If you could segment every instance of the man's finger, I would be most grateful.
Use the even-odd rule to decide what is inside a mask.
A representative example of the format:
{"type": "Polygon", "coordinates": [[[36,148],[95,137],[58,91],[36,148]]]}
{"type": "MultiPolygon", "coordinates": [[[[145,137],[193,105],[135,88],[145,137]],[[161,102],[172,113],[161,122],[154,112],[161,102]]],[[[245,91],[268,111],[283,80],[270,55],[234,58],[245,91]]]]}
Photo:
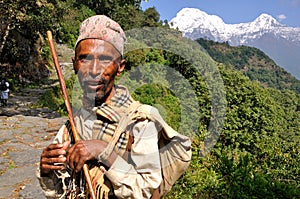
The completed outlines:
{"type": "Polygon", "coordinates": [[[41,160],[41,164],[44,165],[52,165],[58,163],[64,163],[62,164],[66,163],[66,157],[62,156],[61,157],[49,158],[42,158],[41,160]]]}
{"type": "Polygon", "coordinates": [[[43,165],[42,169],[47,170],[60,170],[65,169],[65,165],[61,164],[57,164],[53,165],[43,165]]]}
{"type": "Polygon", "coordinates": [[[70,141],[67,141],[63,143],[62,149],[66,150],[66,148],[67,150],[70,144],[70,141]]]}
{"type": "Polygon", "coordinates": [[[63,155],[67,154],[66,153],[66,150],[62,149],[63,148],[59,148],[57,149],[47,150],[43,152],[42,157],[46,157],[48,158],[53,157],[57,157],[63,155]]]}
{"type": "Polygon", "coordinates": [[[63,146],[63,144],[50,144],[49,146],[44,149],[47,151],[49,151],[62,148],[63,146]]]}

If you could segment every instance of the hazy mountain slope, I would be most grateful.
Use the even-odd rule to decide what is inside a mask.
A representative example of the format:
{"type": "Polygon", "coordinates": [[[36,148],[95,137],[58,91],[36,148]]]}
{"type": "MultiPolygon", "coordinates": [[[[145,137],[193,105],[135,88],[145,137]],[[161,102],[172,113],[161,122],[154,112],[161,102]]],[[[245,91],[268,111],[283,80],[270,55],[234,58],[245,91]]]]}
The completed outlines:
{"type": "Polygon", "coordinates": [[[300,81],[280,67],[262,51],[256,48],[244,46],[240,46],[236,47],[231,46],[227,43],[221,43],[203,39],[198,39],[197,41],[208,53],[212,58],[218,62],[223,63],[228,67],[234,69],[241,71],[253,81],[258,81],[265,86],[274,88],[282,90],[287,89],[291,90],[297,93],[300,93],[300,81]]]}

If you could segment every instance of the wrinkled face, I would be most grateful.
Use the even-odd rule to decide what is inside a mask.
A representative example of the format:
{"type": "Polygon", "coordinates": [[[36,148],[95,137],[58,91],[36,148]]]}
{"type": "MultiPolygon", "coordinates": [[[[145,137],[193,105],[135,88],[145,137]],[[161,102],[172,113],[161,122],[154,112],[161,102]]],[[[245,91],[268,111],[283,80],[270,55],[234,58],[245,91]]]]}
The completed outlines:
{"type": "Polygon", "coordinates": [[[77,46],[75,54],[75,58],[72,59],[75,72],[78,74],[78,78],[84,94],[84,97],[90,100],[95,100],[96,104],[99,103],[106,102],[113,96],[114,92],[114,84],[115,76],[120,75],[123,70],[125,66],[125,60],[120,60],[122,59],[120,53],[109,43],[102,40],[94,39],[87,39],[81,41],[77,46]]]}

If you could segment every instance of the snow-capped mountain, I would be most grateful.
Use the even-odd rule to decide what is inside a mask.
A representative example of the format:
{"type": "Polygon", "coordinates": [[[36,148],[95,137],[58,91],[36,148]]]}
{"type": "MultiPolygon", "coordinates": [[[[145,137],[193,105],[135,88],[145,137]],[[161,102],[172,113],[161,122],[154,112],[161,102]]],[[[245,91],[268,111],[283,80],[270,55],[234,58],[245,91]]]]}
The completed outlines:
{"type": "Polygon", "coordinates": [[[252,22],[235,24],[227,24],[219,17],[215,15],[210,15],[205,12],[195,8],[184,8],[177,13],[176,17],[169,22],[170,27],[177,28],[182,32],[183,36],[192,39],[204,38],[215,41],[222,42],[228,41],[232,45],[244,45],[256,47],[260,49],[270,56],[278,64],[294,75],[296,78],[300,79],[300,28],[290,27],[284,25],[280,23],[274,18],[267,14],[262,14],[253,21],[252,22]]]}

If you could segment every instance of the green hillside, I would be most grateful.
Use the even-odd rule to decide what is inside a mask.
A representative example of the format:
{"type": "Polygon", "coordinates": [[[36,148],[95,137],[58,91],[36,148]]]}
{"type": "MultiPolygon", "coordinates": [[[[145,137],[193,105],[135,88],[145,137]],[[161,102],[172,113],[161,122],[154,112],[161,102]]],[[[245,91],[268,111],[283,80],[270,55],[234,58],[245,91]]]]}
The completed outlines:
{"type": "Polygon", "coordinates": [[[197,41],[208,53],[212,58],[218,62],[223,63],[229,68],[234,69],[241,71],[245,75],[249,77],[253,81],[257,81],[261,83],[265,86],[275,88],[282,90],[287,89],[294,91],[299,94],[300,92],[300,80],[298,80],[282,68],[276,65],[276,63],[265,54],[265,53],[258,49],[253,47],[241,46],[234,47],[225,42],[221,43],[203,39],[198,39],[197,41]]]}
{"type": "MultiPolygon", "coordinates": [[[[300,195],[299,183],[300,177],[299,169],[300,153],[299,143],[300,145],[299,95],[289,91],[281,91],[274,89],[263,88],[257,83],[252,82],[240,73],[232,70],[221,68],[222,77],[224,81],[226,92],[227,105],[226,112],[226,121],[219,137],[218,141],[211,152],[203,158],[199,158],[198,153],[203,146],[203,137],[206,131],[199,131],[199,139],[194,139],[194,154],[192,164],[188,171],[167,198],[271,198],[298,198],[300,195]]],[[[202,107],[200,111],[204,111],[202,107]]]]}
{"type": "MultiPolygon", "coordinates": [[[[213,61],[201,48],[194,50],[192,44],[175,35],[166,35],[159,38],[169,44],[168,49],[175,49],[175,54],[169,52],[157,50],[144,50],[144,56],[153,58],[150,65],[142,62],[144,70],[149,72],[149,67],[154,67],[154,63],[163,65],[167,64],[181,73],[193,86],[200,110],[190,110],[191,120],[199,118],[199,129],[193,134],[193,161],[189,169],[166,198],[275,198],[298,198],[300,194],[299,184],[300,176],[299,170],[300,152],[300,95],[288,89],[279,89],[268,87],[256,81],[252,81],[241,72],[227,64],[219,64],[213,61]],[[211,91],[212,84],[217,83],[217,74],[210,67],[216,67],[220,73],[224,86],[223,91],[226,97],[226,102],[221,100],[225,100],[211,91]],[[210,129],[212,121],[222,118],[222,103],[225,103],[226,117],[223,127],[215,132],[210,129]],[[217,141],[212,150],[206,153],[205,149],[210,143],[205,143],[206,138],[212,136],[218,136],[217,141]],[[218,108],[213,107],[213,98],[218,98],[219,104],[218,108]],[[212,110],[221,115],[213,119],[212,110]],[[197,72],[210,68],[208,74],[197,72]],[[187,59],[186,53],[193,57],[192,61],[187,59]],[[186,52],[179,49],[188,49],[186,52]],[[212,81],[207,80],[212,77],[212,81]]],[[[142,77],[130,80],[142,86],[142,79],[146,78],[149,83],[135,90],[134,97],[142,102],[157,106],[157,104],[163,106],[166,119],[173,118],[167,122],[177,130],[183,123],[180,117],[182,109],[179,108],[181,102],[174,93],[172,87],[167,88],[159,76],[162,70],[149,73],[139,73],[142,77]]],[[[183,86],[180,82],[177,86],[179,90],[184,91],[183,86]]],[[[162,74],[166,79],[172,74],[167,72],[162,74]]],[[[144,43],[150,45],[151,40],[144,43]]],[[[254,61],[251,61],[255,65],[260,65],[254,61]]],[[[229,53],[225,49],[223,54],[229,53]]],[[[149,34],[147,38],[152,38],[149,34]]],[[[232,65],[237,65],[232,61],[232,65]]]]}

